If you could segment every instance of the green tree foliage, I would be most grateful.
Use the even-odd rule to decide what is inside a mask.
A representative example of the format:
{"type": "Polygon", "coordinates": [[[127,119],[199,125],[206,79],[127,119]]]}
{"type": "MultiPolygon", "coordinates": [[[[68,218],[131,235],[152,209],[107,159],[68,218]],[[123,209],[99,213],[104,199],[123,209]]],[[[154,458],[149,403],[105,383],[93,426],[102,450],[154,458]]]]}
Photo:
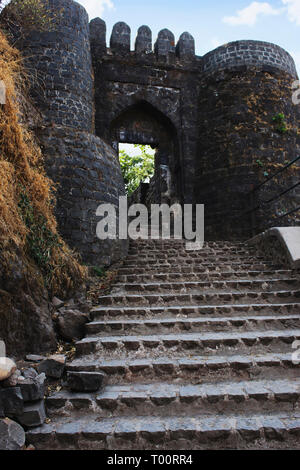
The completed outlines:
{"type": "Polygon", "coordinates": [[[137,155],[128,155],[124,150],[120,150],[119,155],[120,163],[123,176],[125,183],[126,191],[128,195],[132,194],[138,187],[140,183],[152,177],[154,173],[154,155],[148,152],[151,147],[137,144],[133,146],[139,149],[140,153],[137,155]]]}

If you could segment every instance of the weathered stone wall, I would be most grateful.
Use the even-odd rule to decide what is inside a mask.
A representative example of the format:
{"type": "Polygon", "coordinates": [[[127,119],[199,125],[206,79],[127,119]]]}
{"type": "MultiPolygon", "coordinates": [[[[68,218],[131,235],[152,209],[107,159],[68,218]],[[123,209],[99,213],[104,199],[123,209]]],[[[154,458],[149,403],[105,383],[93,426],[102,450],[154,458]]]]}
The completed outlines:
{"type": "Polygon", "coordinates": [[[186,32],[181,36],[175,48],[175,36],[168,30],[160,31],[153,50],[151,30],[145,26],[139,28],[134,51],[130,51],[130,42],[131,34],[129,26],[124,23],[116,23],[110,41],[110,48],[106,49],[105,24],[100,18],[90,22],[91,45],[95,79],[95,105],[96,111],[95,122],[96,134],[110,142],[117,148],[118,142],[152,144],[158,147],[157,157],[158,179],[161,165],[167,165],[171,175],[171,201],[175,200],[191,202],[193,198],[194,160],[197,136],[197,82],[202,60],[195,56],[195,47],[193,37],[186,32]],[[147,128],[146,123],[149,119],[151,123],[147,128]]]}
{"type": "MultiPolygon", "coordinates": [[[[188,33],[182,33],[176,45],[173,33],[166,29],[162,30],[153,45],[151,30],[145,25],[139,28],[133,52],[131,48],[131,30],[127,24],[120,22],[115,25],[107,48],[105,22],[98,18],[91,20],[89,27],[86,11],[72,0],[45,0],[56,12],[63,8],[54,33],[31,33],[22,45],[35,76],[33,95],[43,115],[45,127],[38,130],[47,160],[48,173],[59,184],[57,213],[61,230],[67,241],[82,253],[85,260],[99,264],[112,262],[127,251],[122,243],[99,243],[95,236],[95,208],[102,201],[115,203],[124,190],[117,155],[119,142],[149,144],[156,148],[155,174],[144,197],[148,206],[153,202],[205,203],[206,207],[206,238],[224,238],[249,236],[252,227],[262,220],[271,220],[281,209],[272,207],[267,214],[261,212],[255,221],[248,215],[241,220],[234,219],[250,206],[249,191],[264,178],[264,174],[293,159],[299,149],[298,131],[299,114],[291,99],[291,83],[297,76],[293,60],[287,52],[273,44],[256,41],[239,41],[227,44],[201,57],[196,56],[194,38],[188,33]],[[284,113],[289,132],[280,133],[276,129],[272,118],[279,113],[284,113]]],[[[292,181],[297,175],[284,175],[281,180],[256,194],[255,205],[268,194],[275,194],[279,187],[292,181]]]]}
{"type": "Polygon", "coordinates": [[[50,10],[50,15],[56,14],[52,27],[54,31],[46,32],[31,31],[27,36],[17,43],[24,53],[33,85],[31,94],[43,116],[45,125],[57,126],[65,126],[88,131],[93,131],[93,82],[90,50],[88,16],[84,8],[71,0],[44,0],[50,10]]]}
{"type": "MultiPolygon", "coordinates": [[[[292,92],[291,85],[297,75],[294,62],[290,55],[279,46],[259,41],[239,41],[220,47],[201,58],[196,56],[193,38],[187,33],[183,34],[175,48],[175,38],[169,30],[162,30],[153,48],[151,30],[144,26],[139,29],[134,51],[130,51],[131,33],[129,26],[124,23],[118,23],[113,30],[110,42],[110,48],[106,48],[106,28],[103,20],[95,19],[90,23],[93,65],[95,70],[96,134],[104,137],[117,149],[118,142],[139,143],[157,145],[156,172],[148,191],[147,202],[169,202],[161,194],[157,197],[166,180],[162,175],[165,170],[170,172],[171,182],[171,193],[170,202],[193,203],[206,203],[206,237],[221,238],[248,236],[252,228],[267,216],[258,213],[255,222],[249,214],[233,224],[232,220],[247,210],[252,202],[256,204],[264,197],[263,191],[256,194],[253,202],[249,197],[249,191],[264,178],[267,170],[270,174],[279,165],[294,158],[298,148],[298,111],[291,101],[292,92]],[[276,132],[272,118],[279,113],[284,113],[290,130],[284,135],[276,132]],[[163,151],[165,118],[172,124],[173,151],[170,144],[167,152],[163,151]],[[151,106],[156,113],[151,123],[151,106]],[[157,126],[152,123],[156,118],[157,126]]],[[[278,211],[272,206],[268,215],[269,220],[278,211]]],[[[284,174],[283,178],[289,185],[290,177],[284,174]]],[[[281,191],[274,183],[271,191],[281,191]]]]}
{"type": "MultiPolygon", "coordinates": [[[[291,58],[286,52],[276,46],[243,41],[230,44],[203,57],[205,73],[201,76],[199,99],[199,143],[197,158],[195,200],[205,204],[206,220],[206,233],[208,237],[227,238],[233,233],[236,237],[248,236],[252,227],[259,231],[261,224],[269,224],[276,215],[276,209],[274,205],[265,208],[266,212],[256,212],[254,220],[250,213],[241,218],[236,218],[241,214],[245,213],[252,203],[256,206],[263,200],[268,200],[289,185],[291,180],[289,173],[283,173],[279,181],[269,184],[260,191],[255,192],[253,202],[249,196],[249,191],[266,178],[266,174],[273,174],[278,168],[299,155],[299,113],[297,108],[292,102],[292,83],[296,77],[296,71],[291,58]],[[273,119],[279,112],[284,114],[288,130],[283,133],[279,132],[273,119]],[[250,56],[251,49],[257,62],[250,56]]],[[[282,219],[283,224],[288,221],[282,219]]]]}
{"type": "Polygon", "coordinates": [[[246,66],[246,67],[253,66],[260,68],[266,71],[269,70],[279,69],[289,74],[295,78],[297,74],[294,61],[290,54],[280,47],[271,43],[259,41],[243,40],[233,42],[223,45],[203,56],[203,71],[206,75],[230,69],[232,70],[237,67],[246,66]]]}
{"type": "Polygon", "coordinates": [[[94,135],[94,101],[93,78],[90,49],[88,15],[82,6],[70,0],[45,0],[52,15],[59,13],[54,23],[54,30],[48,33],[40,32],[31,32],[18,44],[25,56],[32,82],[31,94],[35,103],[42,114],[42,126],[35,129],[45,156],[47,173],[57,185],[57,205],[56,212],[60,231],[70,246],[77,249],[85,262],[96,265],[108,265],[124,256],[127,251],[127,244],[120,241],[98,240],[96,236],[96,227],[97,223],[96,210],[99,204],[104,202],[117,205],[119,196],[126,194],[117,154],[110,145],[94,135]]]}
{"type": "Polygon", "coordinates": [[[60,223],[60,231],[65,240],[69,241],[70,245],[78,250],[85,261],[91,264],[109,265],[123,257],[126,252],[127,246],[126,242],[109,240],[100,241],[96,236],[96,227],[99,219],[96,215],[96,210],[99,205],[109,203],[114,204],[117,210],[120,195],[125,195],[124,185],[116,152],[102,140],[87,132],[63,128],[43,130],[40,136],[40,142],[45,150],[47,171],[52,179],[59,182],[57,190],[57,216],[60,223]]]}
{"type": "Polygon", "coordinates": [[[43,286],[43,277],[36,265],[29,263],[20,250],[11,245],[11,252],[15,253],[15,257],[10,259],[8,264],[5,258],[5,251],[1,249],[0,258],[0,339],[5,341],[7,354],[15,357],[26,353],[33,352],[38,353],[42,351],[47,351],[56,350],[56,339],[52,319],[52,311],[48,293],[43,286]]]}

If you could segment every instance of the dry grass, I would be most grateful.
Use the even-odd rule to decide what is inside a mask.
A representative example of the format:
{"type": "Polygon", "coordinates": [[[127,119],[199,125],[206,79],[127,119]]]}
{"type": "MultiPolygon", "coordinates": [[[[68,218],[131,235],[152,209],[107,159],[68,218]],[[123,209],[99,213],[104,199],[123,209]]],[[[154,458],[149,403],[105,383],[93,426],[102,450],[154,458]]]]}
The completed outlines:
{"type": "Polygon", "coordinates": [[[2,260],[10,256],[9,247],[14,246],[23,253],[32,263],[32,257],[42,271],[47,287],[54,293],[69,290],[84,279],[86,275],[86,270],[78,261],[75,255],[66,245],[57,233],[57,226],[53,211],[55,187],[51,181],[45,174],[43,166],[43,157],[40,149],[36,143],[32,134],[21,121],[21,114],[20,107],[17,97],[25,94],[26,80],[23,68],[20,53],[9,45],[3,33],[0,32],[0,79],[4,82],[6,89],[6,104],[0,106],[0,247],[2,260]],[[26,211],[21,203],[22,199],[26,198],[26,211]]]}

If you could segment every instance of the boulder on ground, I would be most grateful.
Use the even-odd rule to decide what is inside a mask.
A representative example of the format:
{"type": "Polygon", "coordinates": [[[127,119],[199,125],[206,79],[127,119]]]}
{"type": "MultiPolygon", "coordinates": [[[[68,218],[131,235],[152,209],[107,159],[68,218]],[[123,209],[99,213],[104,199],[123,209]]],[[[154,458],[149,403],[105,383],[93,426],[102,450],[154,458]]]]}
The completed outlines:
{"type": "Polygon", "coordinates": [[[8,378],[16,371],[17,367],[14,361],[6,357],[1,357],[0,360],[0,381],[6,380],[8,378]]]}
{"type": "Polygon", "coordinates": [[[62,377],[65,367],[66,360],[66,356],[57,354],[55,355],[49,356],[48,358],[38,364],[37,369],[40,374],[44,372],[47,377],[53,378],[57,378],[58,379],[62,377]]]}
{"type": "Polygon", "coordinates": [[[26,356],[26,361],[28,361],[34,363],[38,363],[44,360],[45,358],[45,356],[31,354],[26,356]]]}
{"type": "Polygon", "coordinates": [[[3,381],[1,382],[1,386],[5,388],[10,387],[14,387],[18,385],[18,382],[21,375],[21,372],[17,369],[12,375],[3,381]]]}
{"type": "Polygon", "coordinates": [[[73,310],[69,309],[60,312],[57,316],[57,320],[58,332],[61,337],[66,341],[79,340],[83,338],[85,334],[85,324],[89,321],[89,317],[87,313],[80,312],[79,310],[73,310]]]}
{"type": "Polygon", "coordinates": [[[40,400],[44,398],[45,392],[45,386],[44,382],[46,377],[44,373],[41,374],[34,378],[26,378],[22,377],[19,381],[19,385],[23,398],[24,402],[30,402],[40,400]]]}
{"type": "Polygon", "coordinates": [[[5,417],[10,417],[14,418],[22,414],[24,406],[23,397],[21,391],[19,387],[12,387],[0,389],[0,416],[5,417]]]}
{"type": "MultiPolygon", "coordinates": [[[[38,376],[38,372],[32,367],[30,367],[23,370],[22,369],[22,374],[24,378],[29,379],[29,378],[32,379],[36,378],[38,376]]],[[[44,356],[42,360],[44,360],[47,358],[45,357],[44,356]]]]}
{"type": "Polygon", "coordinates": [[[25,443],[25,432],[23,428],[17,423],[8,418],[0,419],[0,450],[20,450],[24,447],[25,443]]]}
{"type": "Polygon", "coordinates": [[[95,372],[69,372],[67,379],[67,384],[70,389],[75,392],[95,392],[102,388],[104,384],[105,376],[104,374],[95,372]]]}

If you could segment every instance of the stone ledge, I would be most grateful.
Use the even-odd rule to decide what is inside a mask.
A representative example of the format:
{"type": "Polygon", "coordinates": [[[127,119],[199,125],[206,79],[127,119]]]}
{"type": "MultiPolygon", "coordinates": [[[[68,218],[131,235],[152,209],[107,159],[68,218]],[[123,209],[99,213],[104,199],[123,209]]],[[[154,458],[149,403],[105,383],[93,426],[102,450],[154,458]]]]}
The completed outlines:
{"type": "Polygon", "coordinates": [[[274,227],[256,236],[247,242],[251,245],[260,245],[264,242],[270,239],[275,238],[278,240],[284,251],[290,264],[293,269],[300,269],[300,227],[274,227]]]}

